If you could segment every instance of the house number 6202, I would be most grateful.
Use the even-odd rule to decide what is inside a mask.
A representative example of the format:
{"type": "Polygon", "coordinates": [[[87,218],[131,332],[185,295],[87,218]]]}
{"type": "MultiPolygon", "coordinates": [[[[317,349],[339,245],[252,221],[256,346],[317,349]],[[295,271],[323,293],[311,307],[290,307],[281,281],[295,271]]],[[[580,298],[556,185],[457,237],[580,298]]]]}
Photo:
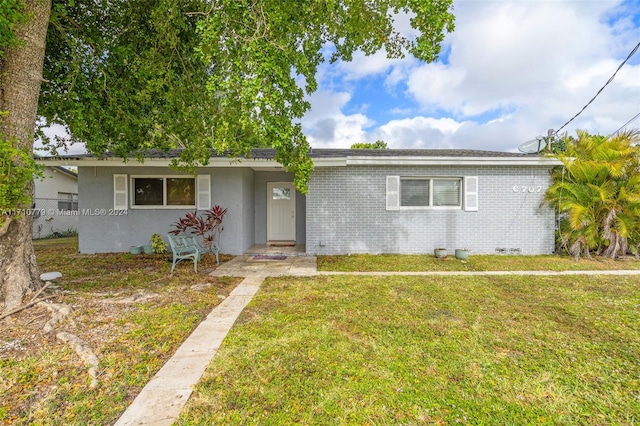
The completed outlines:
{"type": "Polygon", "coordinates": [[[543,190],[541,185],[532,186],[520,185],[517,185],[513,186],[513,192],[518,193],[539,193],[543,190]]]}

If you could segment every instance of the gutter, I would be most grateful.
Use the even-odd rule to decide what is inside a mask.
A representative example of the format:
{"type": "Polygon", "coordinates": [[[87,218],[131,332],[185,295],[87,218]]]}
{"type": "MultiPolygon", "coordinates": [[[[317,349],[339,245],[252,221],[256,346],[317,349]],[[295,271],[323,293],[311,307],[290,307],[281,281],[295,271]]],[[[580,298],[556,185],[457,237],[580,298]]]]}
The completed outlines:
{"type": "Polygon", "coordinates": [[[453,156],[443,157],[369,157],[363,156],[361,157],[347,157],[347,165],[400,165],[404,166],[411,165],[420,166],[424,165],[451,166],[461,165],[466,166],[506,166],[510,165],[527,166],[544,166],[551,167],[563,164],[558,160],[551,157],[457,157],[453,156]]]}

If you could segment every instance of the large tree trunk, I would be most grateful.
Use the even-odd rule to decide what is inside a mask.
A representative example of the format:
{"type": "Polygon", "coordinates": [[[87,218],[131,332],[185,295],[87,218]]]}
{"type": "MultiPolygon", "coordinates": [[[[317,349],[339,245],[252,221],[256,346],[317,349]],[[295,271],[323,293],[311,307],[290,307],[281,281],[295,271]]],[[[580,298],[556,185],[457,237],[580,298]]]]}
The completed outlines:
{"type": "MultiPolygon", "coordinates": [[[[46,41],[46,36],[51,10],[51,0],[25,0],[25,6],[30,19],[16,30],[17,39],[21,41],[19,45],[7,49],[0,61],[0,111],[8,111],[8,115],[0,120],[0,132],[10,138],[15,136],[19,148],[32,151],[39,92],[41,83],[46,41]]],[[[31,237],[32,217],[21,213],[19,209],[17,217],[3,216],[0,227],[0,311],[11,309],[19,305],[26,294],[38,289],[41,285],[35,259],[31,237]]],[[[24,190],[32,193],[33,186],[29,185],[24,190]]],[[[19,207],[28,209],[31,205],[19,207]]]]}

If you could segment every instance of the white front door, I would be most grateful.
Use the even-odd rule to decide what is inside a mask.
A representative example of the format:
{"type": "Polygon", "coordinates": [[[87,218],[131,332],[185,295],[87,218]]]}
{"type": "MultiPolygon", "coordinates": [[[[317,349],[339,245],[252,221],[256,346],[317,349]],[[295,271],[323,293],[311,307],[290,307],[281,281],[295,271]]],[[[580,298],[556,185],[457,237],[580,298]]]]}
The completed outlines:
{"type": "Polygon", "coordinates": [[[289,182],[269,182],[267,185],[267,237],[268,241],[295,241],[295,189],[293,183],[289,182]]]}

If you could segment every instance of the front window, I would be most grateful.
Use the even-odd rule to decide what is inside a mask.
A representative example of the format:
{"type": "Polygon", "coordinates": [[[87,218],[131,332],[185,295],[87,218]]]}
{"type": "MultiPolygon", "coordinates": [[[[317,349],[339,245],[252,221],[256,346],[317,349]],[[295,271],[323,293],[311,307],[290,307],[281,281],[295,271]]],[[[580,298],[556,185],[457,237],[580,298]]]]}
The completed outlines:
{"type": "Polygon", "coordinates": [[[430,207],[461,207],[461,178],[412,178],[401,178],[400,183],[400,206],[409,208],[430,207]]]}
{"type": "Polygon", "coordinates": [[[191,178],[167,178],[167,205],[195,205],[195,179],[191,178]]]}
{"type": "Polygon", "coordinates": [[[132,202],[133,206],[149,207],[194,207],[196,203],[195,199],[196,195],[196,189],[195,178],[191,177],[132,177],[133,197],[132,202]]]}
{"type": "Polygon", "coordinates": [[[134,186],[134,205],[141,206],[153,206],[164,205],[163,196],[164,178],[133,178],[134,186]]]}

